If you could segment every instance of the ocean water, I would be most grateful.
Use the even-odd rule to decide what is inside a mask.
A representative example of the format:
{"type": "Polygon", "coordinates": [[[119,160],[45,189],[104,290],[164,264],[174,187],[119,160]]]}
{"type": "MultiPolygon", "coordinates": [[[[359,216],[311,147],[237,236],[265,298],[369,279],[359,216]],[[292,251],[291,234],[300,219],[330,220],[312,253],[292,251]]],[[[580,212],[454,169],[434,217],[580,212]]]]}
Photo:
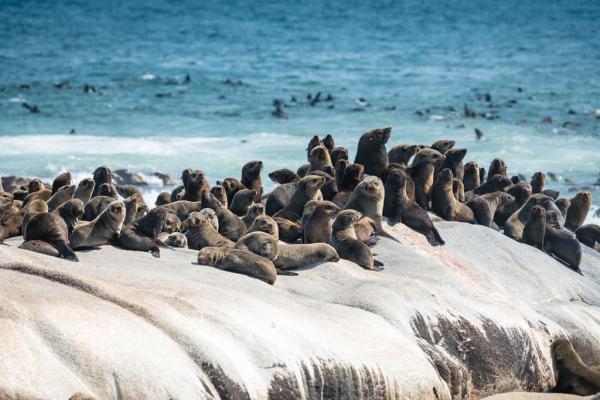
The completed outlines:
{"type": "MultiPolygon", "coordinates": [[[[593,191],[595,209],[600,203],[600,2],[596,1],[439,1],[199,1],[11,1],[3,0],[0,5],[0,175],[38,176],[47,179],[68,168],[78,177],[90,174],[98,165],[131,169],[148,175],[157,170],[178,177],[184,167],[202,168],[212,180],[239,175],[241,166],[250,159],[263,159],[266,172],[283,167],[294,169],[305,161],[305,146],[311,135],[333,133],[337,143],[354,151],[360,134],[373,127],[393,126],[390,146],[400,143],[431,143],[438,138],[452,138],[468,150],[467,158],[485,166],[495,157],[505,158],[511,174],[531,175],[535,171],[553,172],[559,179],[548,184],[570,198],[576,190],[587,188],[593,191]],[[282,99],[287,119],[273,117],[273,99],[282,99]],[[330,93],[333,100],[310,103],[306,95],[320,93],[324,101],[330,93]],[[464,104],[479,114],[475,119],[463,116],[464,104]],[[40,113],[31,113],[22,103],[38,106],[40,113]],[[474,127],[485,133],[482,141],[475,140],[474,127]],[[94,86],[95,92],[84,93],[85,84],[94,86]],[[54,86],[68,80],[68,87],[54,86]]],[[[149,199],[162,188],[152,184],[145,190],[149,199]]]]}

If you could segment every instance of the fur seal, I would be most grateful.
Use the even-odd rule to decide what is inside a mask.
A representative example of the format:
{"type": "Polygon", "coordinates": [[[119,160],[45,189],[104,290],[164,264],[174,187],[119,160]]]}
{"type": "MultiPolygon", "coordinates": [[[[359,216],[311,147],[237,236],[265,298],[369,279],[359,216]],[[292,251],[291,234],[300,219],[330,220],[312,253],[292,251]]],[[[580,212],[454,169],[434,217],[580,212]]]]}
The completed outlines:
{"type": "Polygon", "coordinates": [[[170,197],[170,193],[168,192],[160,192],[157,196],[157,197],[155,201],[155,205],[158,206],[159,206],[171,203],[170,197]]]}
{"type": "Polygon", "coordinates": [[[154,208],[145,216],[129,224],[122,229],[117,242],[119,246],[125,249],[145,252],[150,251],[153,257],[160,258],[160,250],[157,244],[157,239],[158,235],[162,230],[163,226],[168,215],[168,211],[160,208],[154,208]]]}
{"type": "Polygon", "coordinates": [[[326,243],[313,243],[311,244],[281,244],[279,247],[279,252],[278,256],[274,261],[275,267],[282,270],[286,270],[306,267],[306,266],[317,263],[330,262],[336,262],[340,260],[340,258],[335,249],[330,245],[326,243]]]}
{"type": "Polygon", "coordinates": [[[119,201],[114,201],[109,204],[107,208],[98,215],[94,220],[87,222],[80,222],[75,228],[70,238],[70,246],[75,249],[90,247],[95,247],[105,245],[117,238],[121,231],[125,217],[126,211],[123,202],[119,201]]]}
{"type": "Polygon", "coordinates": [[[181,200],[166,204],[158,207],[166,209],[172,213],[173,213],[182,221],[186,220],[191,213],[196,211],[200,211],[203,207],[202,201],[193,202],[189,201],[181,200]]]}
{"type": "Polygon", "coordinates": [[[97,194],[101,184],[106,183],[112,183],[112,172],[109,168],[105,166],[101,166],[96,169],[93,174],[93,179],[95,184],[93,192],[91,197],[95,197],[97,194]]]}
{"type": "Polygon", "coordinates": [[[204,247],[198,254],[198,263],[202,265],[209,265],[224,270],[247,275],[264,281],[270,284],[275,284],[277,273],[274,264],[269,260],[263,257],[257,255],[249,251],[230,248],[208,247],[204,247]]]}
{"type": "Polygon", "coordinates": [[[531,196],[525,204],[511,215],[506,221],[504,225],[504,234],[518,241],[522,240],[523,229],[529,218],[531,213],[531,210],[534,206],[539,205],[543,206],[547,212],[553,210],[560,214],[560,212],[554,204],[551,198],[542,194],[536,194],[531,196]]]}
{"type": "Polygon", "coordinates": [[[59,251],[54,246],[47,242],[40,240],[28,240],[30,241],[25,241],[18,247],[21,249],[43,254],[54,257],[60,257],[59,251]]]}
{"type": "MultiPolygon", "coordinates": [[[[181,225],[182,225],[181,221],[176,215],[165,210],[167,213],[167,215],[164,220],[163,225],[161,229],[162,232],[172,233],[177,232],[181,229],[181,225]]],[[[152,212],[151,210],[149,214],[152,212]]]]}
{"type": "Polygon", "coordinates": [[[565,221],[565,227],[572,231],[576,231],[583,223],[589,212],[591,205],[592,201],[592,197],[591,192],[587,191],[582,191],[577,193],[574,197],[570,199],[570,204],[567,211],[567,215],[565,221]]]}
{"type": "MultiPolygon", "coordinates": [[[[27,187],[28,189],[28,193],[32,193],[36,192],[45,188],[45,187],[43,183],[40,179],[36,178],[34,178],[29,182],[27,187]]],[[[0,186],[0,191],[2,191],[1,188],[0,186]]]]}
{"type": "Polygon", "coordinates": [[[331,201],[338,193],[336,181],[334,177],[335,173],[332,172],[333,175],[322,171],[314,171],[310,173],[313,175],[321,176],[326,179],[320,189],[321,194],[323,200],[331,201]]]}
{"type": "Polygon", "coordinates": [[[134,194],[134,195],[130,196],[123,200],[125,206],[126,212],[126,216],[123,225],[125,226],[129,224],[139,217],[142,217],[142,215],[138,215],[139,204],[139,200],[138,196],[134,194]]]}
{"type": "Polygon", "coordinates": [[[441,217],[446,220],[472,223],[476,223],[476,221],[472,210],[466,205],[459,202],[454,196],[452,189],[453,175],[450,169],[446,168],[440,172],[434,185],[432,191],[432,210],[441,217]]]}
{"type": "Polygon", "coordinates": [[[29,222],[34,215],[41,213],[45,213],[49,211],[48,208],[47,203],[39,199],[37,199],[30,202],[27,207],[23,211],[23,215],[21,223],[21,231],[24,237],[29,222]]]}
{"type": "Polygon", "coordinates": [[[422,149],[422,146],[418,145],[412,145],[400,144],[391,148],[388,154],[388,159],[389,163],[395,163],[405,165],[407,166],[410,160],[416,153],[422,149]]]}
{"type": "Polygon", "coordinates": [[[325,146],[319,145],[321,146],[316,146],[310,151],[309,158],[309,166],[307,174],[310,174],[314,171],[323,171],[325,172],[333,170],[333,165],[330,157],[329,152],[325,146]]]}
{"type": "Polygon", "coordinates": [[[543,250],[546,227],[546,211],[544,207],[538,205],[532,208],[530,217],[524,227],[522,241],[527,244],[537,248],[543,250]]]}
{"type": "Polygon", "coordinates": [[[96,196],[91,199],[85,206],[84,210],[84,214],[82,217],[82,221],[91,221],[103,212],[109,204],[115,201],[113,198],[105,196],[96,196]]]}
{"type": "Polygon", "coordinates": [[[229,204],[227,196],[225,189],[222,185],[215,185],[210,189],[210,193],[223,205],[221,206],[228,208],[229,204]]]}
{"type": "Polygon", "coordinates": [[[259,190],[253,189],[242,189],[235,194],[231,202],[229,207],[230,211],[236,215],[241,217],[247,214],[248,208],[258,200],[260,199],[260,195],[259,190]]]}
{"type": "Polygon", "coordinates": [[[560,198],[555,200],[555,204],[558,208],[562,214],[563,218],[566,218],[567,216],[568,209],[570,205],[570,200],[565,198],[560,198]]]}
{"type": "Polygon", "coordinates": [[[465,192],[470,191],[481,185],[480,181],[479,170],[477,163],[470,161],[465,164],[464,169],[463,183],[465,192]]]}
{"type": "MultiPolygon", "coordinates": [[[[308,175],[299,181],[295,190],[288,203],[283,208],[273,215],[274,218],[281,218],[296,222],[300,221],[304,208],[305,204],[309,201],[314,199],[325,181],[325,177],[314,175],[308,175]]],[[[282,233],[280,228],[280,234],[282,233]]]]}
{"type": "Polygon", "coordinates": [[[452,189],[454,197],[460,202],[464,204],[465,200],[464,186],[461,180],[454,178],[452,184],[452,189]]]}
{"type": "Polygon", "coordinates": [[[187,184],[187,180],[192,171],[192,169],[188,168],[182,171],[181,177],[182,185],[180,185],[174,188],[171,193],[171,202],[174,202],[180,200],[183,195],[183,193],[185,189],[185,185],[187,184]]]}
{"type": "Polygon", "coordinates": [[[570,342],[566,339],[562,338],[558,338],[551,344],[551,351],[552,361],[556,385],[547,391],[555,393],[564,393],[584,396],[593,395],[600,392],[600,372],[591,368],[584,364],[570,342]]]}
{"type": "Polygon", "coordinates": [[[95,186],[94,180],[90,178],[83,178],[78,184],[73,197],[78,199],[82,201],[84,205],[88,203],[92,196],[95,186]]]}
{"type": "Polygon", "coordinates": [[[350,164],[345,168],[343,176],[339,185],[338,186],[338,194],[333,198],[332,202],[341,208],[344,208],[348,202],[355,188],[364,178],[364,167],[360,164],[350,164]]]}
{"type": "Polygon", "coordinates": [[[468,202],[473,199],[478,195],[500,191],[504,191],[504,189],[512,185],[512,181],[507,177],[497,174],[499,175],[495,175],[478,187],[472,190],[465,193],[465,201],[468,202]]]}
{"type": "Polygon", "coordinates": [[[385,192],[387,203],[384,209],[384,215],[389,218],[391,224],[402,223],[417,232],[425,236],[428,242],[433,246],[444,245],[444,241],[435,227],[426,211],[419,207],[414,200],[410,200],[406,192],[406,187],[407,179],[401,170],[397,169],[390,172],[387,177],[385,184],[385,192]]]}
{"type": "Polygon", "coordinates": [[[3,243],[4,240],[8,238],[18,236],[21,232],[22,223],[23,219],[23,214],[21,210],[15,206],[13,201],[11,203],[9,208],[0,215],[0,243],[3,243]]]}
{"type": "Polygon", "coordinates": [[[80,220],[83,215],[84,211],[84,205],[82,201],[78,199],[72,199],[62,204],[54,212],[59,214],[63,218],[68,228],[69,237],[72,232],[75,226],[80,220]]]}
{"type": "Polygon", "coordinates": [[[430,148],[439,152],[442,154],[446,154],[445,153],[453,148],[455,144],[455,140],[448,140],[440,139],[442,140],[438,140],[431,145],[430,148]]]}
{"type": "Polygon", "coordinates": [[[429,210],[429,200],[434,181],[434,173],[437,165],[439,165],[445,158],[443,154],[433,149],[426,148],[421,150],[414,156],[411,167],[408,170],[411,177],[414,182],[415,188],[415,200],[419,206],[426,210],[429,210]]]}
{"type": "Polygon", "coordinates": [[[444,153],[445,158],[441,164],[439,168],[440,171],[446,168],[450,169],[456,179],[463,180],[464,175],[464,171],[463,160],[466,155],[467,151],[466,149],[453,148],[444,153]]]}
{"type": "Polygon", "coordinates": [[[307,153],[307,160],[310,161],[310,154],[313,148],[319,146],[323,146],[323,143],[320,138],[316,135],[314,135],[309,142],[306,149],[307,153]]]}
{"type": "Polygon", "coordinates": [[[65,171],[67,172],[62,173],[55,177],[55,178],[52,185],[52,195],[54,195],[58,190],[60,188],[64,186],[71,185],[72,183],[72,177],[70,171],[65,171]]]}
{"type": "Polygon", "coordinates": [[[343,159],[337,161],[334,165],[334,169],[336,181],[336,187],[339,193],[339,191],[342,185],[342,182],[345,171],[347,169],[348,165],[350,165],[347,160],[343,159]]]}
{"type": "Polygon", "coordinates": [[[33,216],[29,222],[24,237],[25,241],[39,240],[49,243],[58,250],[59,257],[72,261],[79,261],[71,247],[67,244],[68,240],[68,229],[66,224],[62,218],[57,214],[46,212],[42,212],[33,216]]]}
{"type": "Polygon", "coordinates": [[[199,250],[205,247],[233,247],[234,242],[230,240],[218,232],[214,225],[210,216],[204,213],[196,212],[183,222],[187,229],[185,235],[190,249],[199,250]]]}
{"type": "Polygon", "coordinates": [[[487,193],[477,197],[467,202],[467,206],[472,209],[477,224],[489,227],[492,227],[493,222],[495,222],[496,214],[502,210],[509,208],[510,212],[506,219],[519,208],[513,209],[513,204],[515,200],[512,195],[499,191],[487,193]]]}
{"type": "Polygon", "coordinates": [[[362,215],[371,219],[377,224],[379,231],[382,231],[382,223],[384,200],[384,187],[380,179],[374,176],[368,176],[357,185],[352,195],[344,209],[352,209],[361,213],[362,215]]]}
{"type": "Polygon", "coordinates": [[[600,244],[600,226],[595,224],[586,224],[577,229],[576,234],[577,239],[583,244],[587,246],[600,251],[600,247],[596,247],[600,244]]]}
{"type": "Polygon", "coordinates": [[[277,257],[279,253],[279,249],[278,240],[267,233],[259,231],[248,233],[243,236],[235,243],[234,248],[237,249],[250,251],[271,261],[274,261],[277,257]]]}
{"type": "Polygon", "coordinates": [[[99,187],[97,191],[97,196],[103,196],[110,197],[116,200],[118,199],[118,195],[116,187],[111,183],[104,183],[99,186],[99,187]]]}
{"type": "Polygon", "coordinates": [[[541,192],[544,194],[550,197],[554,200],[558,199],[559,195],[560,197],[560,192],[556,190],[550,189],[545,189],[541,192]]]}
{"type": "Polygon", "coordinates": [[[52,197],[52,193],[51,189],[43,189],[29,194],[25,197],[23,201],[23,205],[26,205],[33,200],[38,199],[45,201],[47,201],[52,197]]]}
{"type": "Polygon", "coordinates": [[[269,178],[274,182],[282,184],[299,181],[300,177],[294,172],[286,168],[282,168],[274,171],[268,174],[269,178]]]}
{"type": "Polygon", "coordinates": [[[249,161],[243,166],[242,171],[241,183],[248,189],[254,189],[258,191],[262,188],[262,182],[260,174],[261,174],[263,167],[262,161],[249,161]]]}
{"type": "Polygon", "coordinates": [[[254,220],[252,224],[249,228],[247,232],[252,232],[259,231],[267,233],[274,237],[275,239],[279,240],[279,231],[278,226],[274,219],[267,215],[258,215],[254,220]]]}
{"type": "Polygon", "coordinates": [[[546,177],[544,173],[542,172],[535,172],[532,176],[531,181],[532,193],[534,194],[541,193],[543,192],[546,181],[546,177]]]}
{"type": "Polygon", "coordinates": [[[327,134],[323,140],[322,141],[323,144],[327,149],[330,153],[335,147],[335,142],[333,137],[331,134],[327,134]]]}
{"type": "Polygon", "coordinates": [[[314,208],[305,217],[303,216],[302,226],[303,230],[303,243],[329,243],[331,239],[331,219],[335,217],[339,212],[340,208],[330,201],[323,201],[314,203],[314,208]]]}
{"type": "Polygon", "coordinates": [[[344,147],[335,147],[334,149],[330,151],[331,163],[335,166],[336,162],[343,159],[347,161],[348,161],[349,157],[349,152],[347,151],[349,150],[344,147]]]}
{"type": "Polygon", "coordinates": [[[359,140],[357,152],[354,162],[356,164],[362,164],[365,168],[365,174],[381,177],[388,164],[388,155],[385,147],[391,135],[392,127],[386,127],[388,128],[374,129],[363,134],[359,140]]]}
{"type": "Polygon", "coordinates": [[[581,245],[574,233],[566,229],[562,229],[555,218],[560,214],[559,211],[552,210],[547,212],[547,218],[551,221],[547,221],[544,242],[544,250],[548,253],[553,255],[565,263],[569,268],[578,273],[582,274],[579,267],[581,261],[582,253],[581,245]]]}
{"type": "Polygon", "coordinates": [[[279,235],[280,240],[287,242],[295,242],[302,238],[302,227],[301,223],[297,221],[293,221],[285,218],[273,217],[273,220],[277,223],[279,235]]]}
{"type": "Polygon", "coordinates": [[[201,200],[201,191],[209,191],[210,187],[203,171],[199,170],[193,170],[186,179],[186,183],[184,189],[185,192],[181,198],[183,200],[195,202],[201,200]]]}
{"type": "Polygon", "coordinates": [[[495,158],[491,163],[487,173],[487,180],[489,181],[495,175],[500,175],[505,177],[508,178],[506,163],[502,159],[498,158],[495,158]]]}
{"type": "Polygon", "coordinates": [[[227,197],[228,203],[226,204],[231,204],[234,195],[239,191],[246,188],[240,181],[235,178],[229,177],[221,181],[217,181],[216,183],[224,187],[227,197]]]}
{"type": "Polygon", "coordinates": [[[368,270],[382,270],[383,265],[380,261],[375,261],[371,252],[368,246],[362,242],[358,240],[354,228],[354,224],[359,221],[362,217],[361,213],[352,209],[348,209],[340,212],[337,216],[332,227],[332,238],[330,243],[341,258],[351,261],[368,270]]]}
{"type": "Polygon", "coordinates": [[[265,207],[264,205],[260,203],[255,203],[257,204],[253,204],[249,207],[248,207],[246,215],[242,217],[242,219],[247,228],[251,228],[250,227],[253,223],[256,217],[260,215],[265,215],[265,207]]]}
{"type": "Polygon", "coordinates": [[[67,185],[65,186],[61,186],[55,193],[47,202],[49,211],[53,211],[61,205],[73,198],[74,193],[76,188],[74,185],[67,185]]]}
{"type": "Polygon", "coordinates": [[[158,236],[158,244],[163,243],[167,246],[178,248],[182,248],[187,249],[188,247],[187,237],[183,233],[175,232],[170,234],[166,232],[161,232],[158,236]]]}

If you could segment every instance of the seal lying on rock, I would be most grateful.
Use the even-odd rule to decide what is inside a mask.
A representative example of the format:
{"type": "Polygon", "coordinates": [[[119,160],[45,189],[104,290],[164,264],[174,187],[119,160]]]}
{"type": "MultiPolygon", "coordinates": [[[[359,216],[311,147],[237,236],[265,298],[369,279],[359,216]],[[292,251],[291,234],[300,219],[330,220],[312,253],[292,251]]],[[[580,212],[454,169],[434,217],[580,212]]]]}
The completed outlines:
{"type": "Polygon", "coordinates": [[[279,247],[277,239],[265,232],[256,231],[256,232],[247,233],[236,242],[234,246],[235,249],[247,250],[272,261],[276,259],[279,253],[279,247]]]}
{"type": "Polygon", "coordinates": [[[251,226],[249,227],[248,232],[252,232],[259,231],[267,233],[274,237],[275,239],[279,240],[279,231],[278,226],[275,220],[271,217],[267,215],[258,215],[254,220],[251,226]]]}
{"type": "Polygon", "coordinates": [[[553,388],[549,389],[548,392],[555,393],[564,393],[584,396],[596,394],[600,392],[600,372],[592,369],[583,363],[581,359],[574,349],[572,345],[567,339],[559,338],[554,341],[551,346],[551,351],[552,361],[556,384],[553,388]]]}
{"type": "Polygon", "coordinates": [[[277,272],[273,263],[269,260],[253,253],[247,250],[243,250],[230,248],[212,247],[204,247],[198,254],[197,260],[199,264],[212,266],[224,270],[247,275],[264,281],[270,284],[274,284],[276,280],[277,272]]]}
{"type": "Polygon", "coordinates": [[[312,264],[326,262],[337,262],[340,258],[336,251],[331,245],[324,243],[312,243],[310,244],[281,244],[279,247],[279,252],[277,257],[274,261],[275,267],[279,269],[285,270],[305,267],[312,264]]]}
{"type": "Polygon", "coordinates": [[[359,221],[362,217],[361,213],[352,209],[348,209],[340,212],[333,223],[332,230],[332,238],[330,243],[335,249],[341,258],[351,261],[368,270],[382,270],[383,263],[374,260],[371,251],[367,245],[358,240],[354,228],[354,224],[359,221]]]}
{"type": "Polygon", "coordinates": [[[600,251],[600,226],[593,224],[584,225],[577,229],[576,234],[577,239],[583,244],[587,246],[600,251]]]}
{"type": "Polygon", "coordinates": [[[89,222],[80,222],[75,228],[69,240],[70,246],[75,249],[94,247],[105,245],[118,238],[122,228],[126,213],[124,204],[120,201],[112,201],[104,211],[93,220],[89,222]]]}
{"type": "Polygon", "coordinates": [[[560,212],[553,203],[551,198],[542,194],[535,194],[518,210],[508,218],[504,225],[504,234],[516,240],[520,241],[522,238],[523,230],[525,225],[529,219],[532,208],[537,205],[543,206],[547,211],[554,210],[560,213],[560,212]]]}
{"type": "Polygon", "coordinates": [[[550,221],[547,221],[544,242],[544,250],[548,253],[553,255],[567,264],[567,266],[577,273],[581,274],[579,266],[581,262],[582,252],[581,245],[574,233],[566,229],[561,228],[556,219],[559,211],[548,211],[547,216],[550,221]]]}

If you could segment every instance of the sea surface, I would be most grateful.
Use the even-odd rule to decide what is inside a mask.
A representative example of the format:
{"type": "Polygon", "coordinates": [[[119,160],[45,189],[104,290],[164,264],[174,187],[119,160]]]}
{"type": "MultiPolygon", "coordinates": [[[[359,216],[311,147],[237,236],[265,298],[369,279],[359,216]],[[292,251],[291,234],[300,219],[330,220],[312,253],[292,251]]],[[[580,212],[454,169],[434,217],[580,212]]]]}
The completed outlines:
{"type": "Polygon", "coordinates": [[[600,204],[600,2],[596,1],[345,1],[157,1],[1,1],[0,6],[0,175],[36,176],[48,179],[68,168],[80,179],[104,163],[113,169],[127,168],[150,177],[151,185],[144,189],[149,199],[162,189],[151,175],[156,170],[178,177],[184,167],[202,168],[211,180],[238,175],[246,160],[262,159],[267,172],[284,166],[294,170],[306,160],[305,146],[311,135],[333,133],[337,144],[350,148],[352,157],[360,134],[374,127],[393,126],[389,147],[399,143],[430,143],[439,138],[451,138],[468,150],[467,158],[487,167],[493,157],[505,158],[511,175],[522,174],[528,179],[534,171],[552,172],[558,179],[547,184],[569,198],[582,187],[593,191],[595,211],[600,204]],[[273,99],[281,100],[286,118],[274,117],[273,99]],[[476,117],[465,117],[465,105],[476,113],[476,117]],[[476,140],[475,127],[484,133],[482,140],[476,140]],[[25,103],[40,110],[36,114],[24,107],[25,103]]]}

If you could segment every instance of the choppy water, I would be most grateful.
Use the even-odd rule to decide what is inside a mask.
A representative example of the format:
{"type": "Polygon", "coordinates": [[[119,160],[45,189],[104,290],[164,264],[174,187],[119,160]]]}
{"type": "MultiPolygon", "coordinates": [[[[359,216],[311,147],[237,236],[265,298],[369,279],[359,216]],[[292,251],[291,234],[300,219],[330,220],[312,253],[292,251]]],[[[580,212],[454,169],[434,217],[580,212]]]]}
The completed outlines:
{"type": "Polygon", "coordinates": [[[562,180],[549,184],[571,197],[570,189],[593,188],[595,206],[600,204],[598,185],[600,162],[600,3],[596,1],[481,1],[430,2],[286,1],[174,1],[124,2],[5,1],[0,6],[0,174],[48,177],[68,168],[80,176],[105,163],[114,169],[124,167],[149,174],[156,169],[177,176],[184,167],[203,168],[212,179],[239,174],[240,166],[249,159],[263,159],[267,171],[285,166],[294,169],[305,160],[305,142],[315,133],[334,133],[338,143],[353,150],[360,134],[371,127],[394,126],[391,143],[430,143],[439,138],[455,138],[458,146],[468,148],[467,158],[485,165],[499,155],[507,161],[511,173],[528,175],[538,170],[555,172],[562,180]],[[285,100],[288,119],[273,118],[273,98],[285,100]],[[481,113],[489,113],[498,119],[464,118],[463,104],[481,113]],[[305,96],[319,92],[335,100],[309,105],[305,96]],[[473,130],[476,126],[484,132],[484,141],[476,142],[473,130]],[[30,113],[21,103],[37,105],[41,113],[30,113]],[[357,111],[357,98],[365,98],[370,105],[357,111]],[[69,81],[69,90],[54,87],[62,81],[69,81]],[[94,85],[96,92],[84,93],[84,84],[94,85]],[[545,117],[552,117],[552,123],[541,123],[545,117]],[[242,85],[224,83],[228,78],[242,85]],[[489,92],[491,103],[483,98],[489,92]],[[78,135],[67,135],[74,128],[78,135]]]}

